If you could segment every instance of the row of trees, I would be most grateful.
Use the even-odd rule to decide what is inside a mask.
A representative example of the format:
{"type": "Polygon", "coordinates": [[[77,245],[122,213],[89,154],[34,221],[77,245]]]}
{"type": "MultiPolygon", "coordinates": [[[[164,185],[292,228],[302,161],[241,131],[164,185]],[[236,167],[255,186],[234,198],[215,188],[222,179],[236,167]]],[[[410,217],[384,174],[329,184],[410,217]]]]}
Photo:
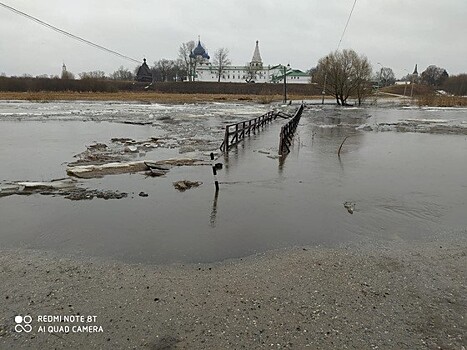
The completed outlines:
{"type": "MultiPolygon", "coordinates": [[[[120,65],[120,68],[107,76],[104,71],[99,70],[79,73],[78,75],[80,79],[88,79],[105,80],[107,79],[125,81],[133,81],[136,75],[126,68],[120,65]]],[[[62,71],[61,75],[49,75],[45,74],[33,76],[30,74],[24,74],[20,76],[12,76],[12,78],[29,78],[52,79],[63,79],[74,80],[76,75],[71,72],[64,70],[66,71],[62,71]]],[[[6,73],[0,73],[0,77],[6,77],[6,73]]],[[[137,68],[134,69],[137,70],[137,68]]]]}
{"type": "MultiPolygon", "coordinates": [[[[369,95],[374,86],[383,87],[393,85],[396,81],[394,73],[392,69],[387,67],[381,67],[373,77],[372,72],[372,68],[367,58],[363,55],[359,55],[353,50],[334,51],[319,60],[316,68],[311,69],[313,82],[323,87],[323,94],[331,95],[335,96],[337,104],[346,105],[349,97],[355,98],[360,106],[364,98],[369,95]]],[[[413,83],[426,85],[433,89],[442,89],[452,94],[463,96],[467,94],[467,74],[450,77],[445,68],[434,65],[429,65],[418,77],[418,74],[409,74],[401,80],[413,83]]]]}
{"type": "Polygon", "coordinates": [[[459,96],[467,96],[467,74],[458,74],[460,75],[450,76],[445,79],[442,85],[442,89],[452,94],[459,96]]]}
{"type": "MultiPolygon", "coordinates": [[[[130,81],[135,79],[135,74],[128,69],[122,66],[119,67],[119,68],[108,76],[107,77],[105,72],[100,70],[79,73],[78,75],[81,80],[86,80],[90,79],[99,80],[104,80],[109,79],[123,81],[130,81]]],[[[60,79],[75,79],[75,75],[67,70],[63,70],[60,79]]],[[[58,76],[51,76],[51,78],[58,78],[58,76]]],[[[135,72],[137,71],[138,67],[136,67],[135,72]]],[[[43,76],[37,76],[42,78],[43,76]]]]}
{"type": "MultiPolygon", "coordinates": [[[[428,85],[434,87],[442,87],[443,84],[449,76],[446,69],[439,67],[435,65],[430,65],[422,72],[420,76],[408,74],[400,80],[403,81],[408,81],[428,85]]],[[[381,87],[393,85],[396,81],[395,76],[391,68],[386,67],[382,67],[380,71],[377,72],[375,78],[379,83],[381,87]]]]}
{"type": "MultiPolygon", "coordinates": [[[[80,79],[87,79],[104,80],[108,79],[124,81],[130,81],[135,79],[136,73],[132,73],[130,70],[122,66],[120,66],[117,70],[107,76],[105,72],[101,70],[92,71],[79,73],[78,75],[80,79]]],[[[75,80],[75,74],[71,72],[64,69],[60,76],[56,75],[50,75],[44,74],[35,76],[35,78],[48,79],[56,79],[75,80]]],[[[12,76],[12,78],[33,78],[33,76],[29,74],[24,74],[20,77],[12,76]]],[[[0,76],[6,77],[5,73],[0,73],[0,76]]],[[[135,72],[139,69],[137,67],[133,70],[135,72]]]]}
{"type": "MultiPolygon", "coordinates": [[[[463,74],[451,76],[448,73],[445,68],[439,67],[435,65],[429,65],[420,75],[408,74],[400,80],[428,86],[434,89],[442,89],[449,93],[460,96],[463,96],[467,94],[467,74],[463,74]]],[[[376,79],[381,87],[393,85],[396,80],[391,69],[383,67],[380,72],[377,72],[376,79]]]]}

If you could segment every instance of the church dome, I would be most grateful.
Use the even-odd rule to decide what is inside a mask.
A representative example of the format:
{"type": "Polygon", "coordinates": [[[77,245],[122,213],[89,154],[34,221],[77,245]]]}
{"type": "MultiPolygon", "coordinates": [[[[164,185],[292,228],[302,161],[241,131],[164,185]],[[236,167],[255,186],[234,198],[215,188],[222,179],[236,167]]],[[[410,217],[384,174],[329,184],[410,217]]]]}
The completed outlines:
{"type": "Polygon", "coordinates": [[[199,39],[198,44],[191,54],[190,53],[190,57],[195,58],[199,56],[205,59],[210,59],[210,57],[207,53],[205,49],[202,45],[199,39]]]}

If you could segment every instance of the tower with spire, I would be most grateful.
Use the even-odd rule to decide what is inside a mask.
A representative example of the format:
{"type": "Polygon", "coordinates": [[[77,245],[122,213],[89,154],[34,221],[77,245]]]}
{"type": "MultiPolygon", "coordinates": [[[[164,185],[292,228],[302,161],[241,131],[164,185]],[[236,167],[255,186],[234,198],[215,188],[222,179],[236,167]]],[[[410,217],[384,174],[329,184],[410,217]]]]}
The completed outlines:
{"type": "Polygon", "coordinates": [[[414,86],[417,82],[418,84],[418,72],[417,65],[416,63],[414,70],[414,71],[411,76],[411,91],[410,95],[411,99],[413,96],[414,86]]]}
{"type": "Polygon", "coordinates": [[[259,49],[259,42],[257,39],[252,59],[250,63],[250,67],[253,68],[258,69],[262,69],[263,65],[263,64],[259,49]]]}

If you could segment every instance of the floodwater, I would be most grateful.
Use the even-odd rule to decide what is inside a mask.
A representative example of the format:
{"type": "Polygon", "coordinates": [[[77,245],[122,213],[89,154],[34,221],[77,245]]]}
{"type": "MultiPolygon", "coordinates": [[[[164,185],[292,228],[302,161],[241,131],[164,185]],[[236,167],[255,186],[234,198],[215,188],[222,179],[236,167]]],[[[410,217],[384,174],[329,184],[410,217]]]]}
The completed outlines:
{"type": "MultiPolygon", "coordinates": [[[[140,173],[108,176],[99,179],[79,180],[80,186],[93,189],[116,190],[130,194],[127,198],[108,200],[99,199],[72,201],[59,196],[19,195],[0,197],[0,246],[18,247],[113,258],[131,262],[159,263],[188,262],[210,262],[241,257],[277,248],[305,245],[335,246],[359,241],[416,240],[432,239],[449,231],[465,231],[467,224],[467,110],[448,108],[407,108],[391,106],[356,108],[310,105],[305,110],[299,125],[291,152],[283,161],[277,158],[279,128],[287,121],[280,119],[231,150],[227,157],[220,155],[217,161],[225,165],[218,175],[221,190],[216,194],[210,165],[174,168],[164,177],[152,178],[140,173]],[[183,192],[176,191],[171,183],[179,180],[203,181],[203,186],[183,192]],[[352,215],[343,205],[347,202],[355,207],[352,215]],[[341,154],[337,158],[337,149],[347,135],[341,154]],[[140,192],[148,193],[148,197],[139,197],[140,192]]],[[[135,159],[159,160],[174,157],[209,159],[208,153],[221,145],[225,124],[259,116],[272,106],[247,103],[214,103],[179,105],[92,102],[62,102],[40,103],[10,101],[0,103],[0,178],[2,185],[21,180],[46,181],[66,176],[66,165],[76,160],[75,156],[94,143],[110,144],[112,138],[130,138],[141,141],[155,136],[165,141],[161,147],[134,155],[135,159]],[[144,125],[125,124],[136,122],[144,125]]]]}

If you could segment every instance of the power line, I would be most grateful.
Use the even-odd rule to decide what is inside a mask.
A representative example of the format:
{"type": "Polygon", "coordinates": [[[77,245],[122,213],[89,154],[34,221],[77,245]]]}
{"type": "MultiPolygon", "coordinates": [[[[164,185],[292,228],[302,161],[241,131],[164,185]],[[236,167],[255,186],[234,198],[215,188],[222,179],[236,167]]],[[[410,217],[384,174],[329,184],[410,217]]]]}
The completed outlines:
{"type": "Polygon", "coordinates": [[[338,44],[337,50],[339,50],[340,46],[346,31],[351,18],[353,12],[356,4],[357,0],[355,0],[352,7],[351,11],[348,18],[344,29],[342,35],[338,44]]]}
{"type": "Polygon", "coordinates": [[[118,52],[107,48],[101,45],[92,42],[81,37],[77,36],[43,21],[35,17],[25,13],[12,7],[0,2],[0,6],[1,6],[17,14],[27,18],[39,24],[71,38],[96,48],[115,55],[130,61],[135,62],[139,64],[140,61],[130,57],[122,54],[118,52]]]}

